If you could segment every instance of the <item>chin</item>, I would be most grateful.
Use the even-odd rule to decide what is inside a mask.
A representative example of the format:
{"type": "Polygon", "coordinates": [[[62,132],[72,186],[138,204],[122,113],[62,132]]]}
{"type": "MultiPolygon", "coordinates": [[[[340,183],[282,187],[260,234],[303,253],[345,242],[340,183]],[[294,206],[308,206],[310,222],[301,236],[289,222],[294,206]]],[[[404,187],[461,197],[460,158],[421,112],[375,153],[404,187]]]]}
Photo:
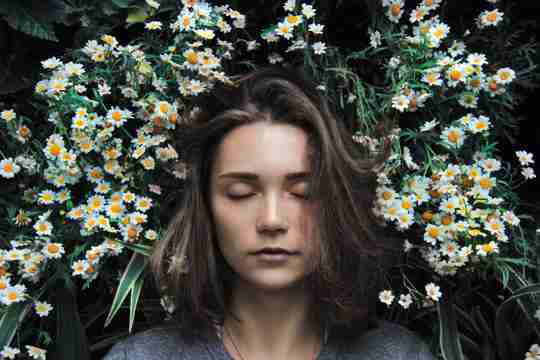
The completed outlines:
{"type": "Polygon", "coordinates": [[[242,276],[242,285],[252,287],[262,291],[268,291],[270,292],[288,290],[300,286],[305,278],[307,274],[295,274],[287,273],[287,271],[281,271],[275,270],[271,271],[267,270],[265,271],[259,271],[259,274],[252,273],[247,277],[242,276]]]}

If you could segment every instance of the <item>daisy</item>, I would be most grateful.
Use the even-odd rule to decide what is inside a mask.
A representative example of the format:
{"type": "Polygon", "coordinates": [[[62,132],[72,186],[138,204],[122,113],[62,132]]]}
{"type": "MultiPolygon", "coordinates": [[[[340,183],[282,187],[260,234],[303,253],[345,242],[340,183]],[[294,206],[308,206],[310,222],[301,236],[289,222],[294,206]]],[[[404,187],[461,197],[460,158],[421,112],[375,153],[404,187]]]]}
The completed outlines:
{"type": "Polygon", "coordinates": [[[105,83],[103,83],[98,85],[98,92],[100,96],[103,96],[111,94],[111,90],[110,86],[105,83]]]}
{"type": "Polygon", "coordinates": [[[468,92],[463,92],[458,99],[458,103],[462,106],[466,108],[477,108],[478,104],[478,98],[474,93],[468,92]]]}
{"type": "Polygon", "coordinates": [[[147,197],[138,197],[135,203],[135,208],[139,211],[144,212],[148,210],[152,205],[152,199],[147,197]]]}
{"type": "Polygon", "coordinates": [[[204,30],[203,29],[199,29],[194,31],[196,35],[197,35],[207,40],[210,40],[214,38],[215,36],[215,35],[214,31],[208,29],[204,30]]]}
{"type": "Polygon", "coordinates": [[[431,27],[429,32],[432,37],[437,41],[435,42],[439,42],[445,38],[446,38],[450,30],[449,26],[443,23],[439,23],[432,27],[431,27]]]}
{"type": "Polygon", "coordinates": [[[425,241],[430,244],[435,245],[438,240],[442,240],[443,234],[444,234],[442,229],[438,226],[430,224],[429,223],[426,227],[424,234],[424,241],[425,241]]]}
{"type": "Polygon", "coordinates": [[[52,233],[53,226],[52,225],[49,221],[44,220],[40,220],[35,223],[33,227],[37,234],[41,236],[46,235],[51,235],[52,233]]]}
{"type": "Polygon", "coordinates": [[[488,173],[489,173],[497,171],[501,169],[501,162],[495,159],[491,158],[486,158],[488,159],[480,160],[479,165],[488,173]]]}
{"type": "Polygon", "coordinates": [[[440,205],[439,208],[441,211],[452,214],[459,206],[459,201],[457,197],[453,196],[451,197],[443,200],[440,205]]]}
{"type": "Polygon", "coordinates": [[[144,235],[146,239],[153,241],[155,241],[158,237],[158,235],[156,231],[150,229],[146,231],[144,235]]]}
{"type": "Polygon", "coordinates": [[[437,71],[432,71],[432,70],[425,73],[424,74],[421,80],[431,86],[440,86],[443,84],[443,80],[440,77],[441,74],[437,71]]]}
{"type": "Polygon", "coordinates": [[[526,166],[529,164],[533,164],[534,162],[533,158],[533,154],[525,151],[516,151],[515,153],[518,158],[519,161],[522,166],[526,166]]]}
{"type": "Polygon", "coordinates": [[[463,82],[466,80],[466,76],[465,71],[463,64],[454,64],[447,70],[446,74],[448,81],[448,85],[451,87],[455,87],[459,82],[463,82]]]}
{"type": "Polygon", "coordinates": [[[55,192],[54,192],[50,190],[42,190],[38,195],[38,204],[47,205],[53,204],[55,200],[56,196],[55,192]]]}
{"type": "Polygon", "coordinates": [[[495,26],[500,22],[501,22],[504,14],[497,9],[495,9],[491,11],[485,11],[480,14],[479,18],[479,22],[478,24],[480,28],[482,28],[488,26],[495,26]]]}
{"type": "Polygon", "coordinates": [[[100,167],[96,166],[92,166],[94,167],[89,167],[85,169],[88,181],[92,182],[97,184],[98,183],[104,179],[104,176],[103,172],[100,167]]]}
{"type": "Polygon", "coordinates": [[[381,35],[379,31],[373,31],[375,32],[370,32],[370,45],[374,48],[378,48],[381,44],[381,35]]]}
{"type": "Polygon", "coordinates": [[[302,16],[298,15],[288,15],[285,19],[286,22],[293,27],[294,27],[302,23],[302,16]]]}
{"type": "Polygon", "coordinates": [[[317,42],[312,45],[315,54],[320,55],[325,54],[326,52],[326,47],[325,43],[321,42],[317,42]]]}
{"type": "Polygon", "coordinates": [[[429,298],[434,301],[438,301],[442,295],[440,291],[440,287],[434,284],[435,283],[430,283],[425,286],[425,289],[428,297],[429,298]]]}
{"type": "Polygon", "coordinates": [[[386,14],[389,19],[391,22],[398,23],[400,19],[403,14],[404,1],[402,0],[393,0],[389,5],[388,10],[386,14]]]}
{"type": "Polygon", "coordinates": [[[10,304],[23,301],[27,296],[25,292],[26,288],[24,285],[19,284],[12,286],[5,289],[0,295],[0,303],[3,303],[5,305],[12,305],[10,304]]]}
{"type": "Polygon", "coordinates": [[[287,0],[283,6],[284,10],[290,12],[294,11],[296,7],[296,0],[287,0]]]}
{"type": "Polygon", "coordinates": [[[499,251],[498,244],[492,241],[484,244],[476,245],[476,254],[480,256],[486,256],[492,253],[499,253],[499,251]]]}
{"type": "Polygon", "coordinates": [[[404,309],[408,309],[412,303],[412,298],[410,294],[401,294],[398,302],[404,309]]]}
{"type": "Polygon", "coordinates": [[[395,297],[392,292],[391,290],[384,290],[379,293],[379,300],[383,303],[384,303],[388,306],[390,306],[392,303],[395,297]]]}
{"type": "Polygon", "coordinates": [[[511,225],[515,226],[519,225],[520,221],[520,219],[516,216],[514,212],[510,210],[503,212],[502,218],[505,222],[511,225]]]}
{"type": "Polygon", "coordinates": [[[20,350],[17,348],[13,348],[6,345],[0,353],[0,354],[2,357],[2,359],[15,359],[16,355],[20,353],[20,350]]]}
{"type": "Polygon", "coordinates": [[[84,274],[84,273],[88,267],[89,266],[88,261],[84,260],[78,260],[73,263],[71,267],[73,271],[72,270],[72,275],[80,275],[84,274]]]}
{"type": "Polygon", "coordinates": [[[457,127],[447,127],[442,133],[440,137],[444,145],[451,147],[459,148],[463,145],[465,137],[464,133],[462,129],[457,127]]]}
{"type": "Polygon", "coordinates": [[[48,258],[61,258],[65,251],[62,244],[60,243],[48,243],[43,247],[42,251],[44,255],[48,258]]]}
{"type": "Polygon", "coordinates": [[[530,167],[526,167],[522,169],[521,173],[524,177],[524,178],[528,180],[536,178],[536,176],[534,172],[534,169],[530,167]]]}
{"type": "Polygon", "coordinates": [[[1,161],[0,162],[0,176],[1,176],[5,178],[13,178],[20,170],[21,169],[19,165],[11,158],[8,158],[1,161]]]}
{"type": "Polygon", "coordinates": [[[129,191],[122,193],[122,200],[127,203],[131,203],[135,201],[136,199],[136,195],[133,193],[129,191]]]}
{"type": "Polygon", "coordinates": [[[0,117],[7,122],[9,122],[15,119],[16,118],[16,114],[13,109],[9,109],[11,110],[5,110],[0,113],[0,117]]]}
{"type": "Polygon", "coordinates": [[[515,79],[515,72],[511,69],[507,67],[506,68],[502,68],[498,70],[494,77],[495,81],[496,81],[501,84],[507,84],[511,82],[515,79]]]}
{"type": "Polygon", "coordinates": [[[64,70],[69,77],[74,76],[80,76],[85,73],[85,70],[82,64],[70,62],[65,65],[64,70]]]}
{"type": "Polygon", "coordinates": [[[27,352],[29,356],[33,359],[38,360],[46,360],[46,350],[39,348],[34,346],[26,345],[27,352]]]}
{"type": "Polygon", "coordinates": [[[190,31],[193,25],[193,14],[190,12],[183,12],[183,13],[179,15],[176,24],[178,24],[178,29],[181,31],[190,31]]]}
{"type": "Polygon", "coordinates": [[[104,208],[105,204],[105,199],[103,196],[99,195],[95,195],[88,198],[87,203],[87,207],[86,207],[89,212],[98,212],[102,210],[104,208]]]}
{"type": "Polygon", "coordinates": [[[422,132],[426,132],[431,130],[437,126],[438,125],[438,121],[435,119],[431,120],[433,121],[428,121],[423,124],[420,128],[421,133],[422,132]]]}
{"type": "Polygon", "coordinates": [[[59,59],[55,57],[52,57],[41,62],[41,64],[43,68],[49,70],[54,69],[61,66],[63,64],[59,59]]]}
{"type": "Polygon", "coordinates": [[[301,6],[302,8],[302,14],[308,19],[309,19],[315,16],[316,12],[316,9],[311,5],[302,4],[301,6]]]}
{"type": "Polygon", "coordinates": [[[423,20],[423,19],[427,14],[426,8],[422,7],[418,7],[412,11],[411,12],[409,20],[412,23],[419,22],[423,20]]]}
{"type": "Polygon", "coordinates": [[[124,125],[127,120],[133,118],[133,114],[128,110],[123,110],[118,107],[113,107],[113,108],[109,110],[106,116],[106,121],[112,125],[116,127],[118,127],[124,125]]]}
{"type": "Polygon", "coordinates": [[[48,316],[48,315],[53,308],[52,305],[45,302],[35,302],[34,307],[36,312],[40,317],[44,317],[48,316]]]}
{"type": "Polygon", "coordinates": [[[473,65],[480,66],[487,64],[487,60],[485,55],[484,54],[472,53],[467,56],[467,62],[473,65]]]}
{"type": "Polygon", "coordinates": [[[397,95],[392,98],[392,107],[396,109],[401,112],[405,111],[409,106],[410,102],[409,98],[407,96],[400,94],[402,95],[397,95]]]}
{"type": "Polygon", "coordinates": [[[278,24],[276,31],[276,33],[286,39],[291,39],[293,35],[293,30],[291,26],[288,22],[285,21],[278,24]]]}
{"type": "Polygon", "coordinates": [[[145,23],[145,29],[150,30],[161,30],[162,28],[162,23],[159,21],[153,21],[145,23]]]}
{"type": "Polygon", "coordinates": [[[424,7],[427,11],[435,10],[440,4],[443,1],[441,0],[422,0],[420,4],[420,6],[424,7]]]}
{"type": "Polygon", "coordinates": [[[323,34],[323,30],[325,25],[313,23],[308,26],[308,30],[312,33],[318,35],[319,35],[323,34]]]}

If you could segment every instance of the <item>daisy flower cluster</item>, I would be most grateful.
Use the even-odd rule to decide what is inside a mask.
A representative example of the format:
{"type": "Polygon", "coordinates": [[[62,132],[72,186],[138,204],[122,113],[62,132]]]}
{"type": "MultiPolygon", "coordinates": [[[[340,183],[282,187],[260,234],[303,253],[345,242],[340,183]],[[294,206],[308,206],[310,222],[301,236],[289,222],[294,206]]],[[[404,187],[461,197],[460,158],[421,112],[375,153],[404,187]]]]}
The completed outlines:
{"type": "MultiPolygon", "coordinates": [[[[316,21],[316,9],[311,5],[303,3],[297,3],[297,0],[287,0],[283,5],[283,9],[287,12],[286,16],[277,23],[264,31],[260,36],[268,43],[275,43],[283,39],[288,42],[288,46],[285,52],[287,53],[293,51],[306,49],[313,52],[316,55],[322,55],[326,53],[327,47],[325,42],[321,41],[323,33],[324,26],[316,21]]],[[[272,64],[283,61],[283,57],[277,53],[273,53],[269,55],[268,61],[272,64]]]]}
{"type": "MultiPolygon", "coordinates": [[[[412,235],[403,244],[404,251],[417,253],[438,276],[452,276],[492,265],[512,237],[514,229],[520,224],[520,218],[515,214],[507,191],[508,169],[496,155],[493,140],[494,122],[480,107],[481,103],[495,101],[497,97],[508,96],[507,89],[516,77],[516,73],[508,67],[488,68],[488,59],[484,54],[469,51],[463,41],[458,38],[452,40],[449,26],[433,13],[441,4],[442,0],[423,0],[407,15],[402,0],[381,0],[385,15],[391,23],[399,23],[402,18],[408,18],[411,25],[403,30],[397,41],[390,36],[385,37],[391,51],[387,74],[395,89],[390,106],[400,112],[418,112],[421,118],[424,107],[429,107],[430,102],[455,102],[449,106],[459,115],[437,117],[420,125],[418,130],[402,130],[394,141],[394,151],[379,174],[374,211],[384,222],[391,224],[399,231],[412,235]],[[427,143],[420,152],[411,150],[427,143]]],[[[411,282],[398,301],[406,310],[412,300],[427,304],[426,300],[437,301],[440,295],[430,298],[426,293],[433,291],[434,282],[425,293],[417,291],[411,282]]],[[[534,178],[532,154],[519,150],[516,154],[522,168],[522,176],[526,179],[534,178]]],[[[502,15],[497,9],[483,12],[480,17],[481,28],[499,23],[502,15]]],[[[364,135],[356,137],[356,141],[376,153],[382,145],[364,135]]],[[[382,45],[381,30],[370,30],[370,46],[376,48],[382,45]]],[[[390,289],[380,292],[380,301],[390,306],[397,297],[390,289]]]]}
{"type": "MultiPolygon", "coordinates": [[[[421,293],[415,290],[414,290],[414,298],[411,293],[401,294],[399,295],[399,299],[397,302],[403,309],[407,309],[414,303],[414,299],[419,299],[423,300],[423,305],[427,306],[439,301],[442,296],[439,286],[434,283],[429,283],[425,285],[425,293],[421,293]]],[[[385,304],[389,307],[392,306],[396,297],[391,289],[380,291],[379,296],[379,301],[385,304]]]]}
{"type": "MultiPolygon", "coordinates": [[[[466,138],[487,138],[491,126],[488,118],[482,115],[476,116],[469,113],[442,129],[438,135],[441,148],[446,148],[449,154],[434,155],[422,168],[413,162],[409,151],[404,151],[402,157],[405,173],[401,171],[394,181],[390,180],[393,176],[380,177],[375,212],[386,221],[394,224],[399,231],[414,229],[422,233],[422,242],[414,245],[408,243],[407,250],[417,248],[422,256],[439,275],[455,275],[460,268],[464,268],[482,259],[488,259],[500,252],[499,246],[509,241],[512,227],[519,225],[520,221],[513,211],[505,207],[504,192],[498,188],[503,165],[500,161],[486,152],[475,152],[471,162],[458,158],[450,160],[450,153],[461,150],[466,138]]],[[[426,130],[436,136],[436,125],[431,124],[420,131],[426,130]]]]}
{"type": "MultiPolygon", "coordinates": [[[[439,93],[443,93],[456,99],[460,106],[471,109],[476,109],[481,95],[485,94],[489,97],[499,96],[505,93],[506,89],[516,76],[515,72],[509,67],[501,67],[490,73],[487,69],[488,62],[486,56],[482,54],[468,51],[464,42],[460,40],[451,40],[450,27],[440,19],[438,15],[429,13],[439,7],[441,0],[423,0],[410,14],[411,34],[397,44],[397,51],[401,54],[408,54],[399,58],[403,65],[393,66],[389,63],[388,68],[395,71],[397,75],[398,90],[391,100],[391,107],[401,112],[414,112],[420,106],[418,102],[418,91],[412,91],[407,89],[422,89],[423,100],[439,93]]],[[[383,0],[383,5],[389,8],[388,18],[394,22],[398,22],[404,10],[402,1],[383,0]]],[[[372,45],[381,43],[375,39],[372,32],[372,45]]]]}
{"type": "MultiPolygon", "coordinates": [[[[173,44],[166,49],[160,56],[161,60],[171,74],[176,77],[180,93],[184,96],[195,96],[211,89],[216,82],[231,82],[223,70],[223,61],[229,60],[233,58],[235,47],[235,32],[246,27],[246,16],[226,5],[220,6],[213,6],[204,1],[192,0],[182,0],[184,6],[174,22],[169,25],[174,35],[173,44]]],[[[237,39],[238,42],[246,41],[237,39]]]]}
{"type": "MultiPolygon", "coordinates": [[[[23,172],[27,175],[39,175],[39,181],[21,182],[23,207],[13,209],[13,223],[16,227],[15,240],[0,249],[0,313],[13,303],[33,303],[36,317],[47,316],[53,309],[51,305],[33,297],[34,291],[45,278],[52,262],[64,262],[72,276],[82,278],[87,284],[97,278],[107,258],[120,255],[125,247],[142,245],[150,247],[159,239],[160,228],[156,206],[162,191],[156,179],[165,172],[180,181],[186,178],[178,154],[172,143],[173,131],[189,112],[190,98],[211,89],[216,81],[230,82],[223,70],[223,61],[232,59],[235,51],[235,29],[244,29],[246,17],[228,6],[214,7],[203,1],[185,0],[178,16],[168,27],[157,21],[146,22],[145,31],[150,38],[158,32],[167,32],[167,40],[153,47],[138,43],[123,46],[114,36],[106,34],[87,42],[83,48],[74,52],[68,61],[54,57],[42,61],[43,78],[35,85],[36,96],[47,104],[50,133],[31,142],[30,120],[8,108],[1,111],[1,124],[23,149],[20,155],[8,157],[0,152],[0,177],[13,180],[23,172]],[[80,237],[73,248],[62,240],[78,233],[80,237]]],[[[45,357],[36,346],[27,351],[35,358],[45,357]]],[[[7,347],[2,355],[8,358],[20,350],[7,347]]]]}

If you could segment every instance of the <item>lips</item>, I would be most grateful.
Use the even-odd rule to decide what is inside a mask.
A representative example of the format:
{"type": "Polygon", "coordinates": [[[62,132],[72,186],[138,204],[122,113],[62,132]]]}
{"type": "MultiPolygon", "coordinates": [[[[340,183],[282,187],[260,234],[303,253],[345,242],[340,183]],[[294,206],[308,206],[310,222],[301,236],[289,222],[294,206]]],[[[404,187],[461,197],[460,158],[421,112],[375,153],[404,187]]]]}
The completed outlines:
{"type": "Polygon", "coordinates": [[[297,254],[297,252],[286,250],[288,249],[278,248],[264,248],[260,250],[255,252],[254,254],[256,255],[265,254],[275,254],[292,255],[297,254]]]}

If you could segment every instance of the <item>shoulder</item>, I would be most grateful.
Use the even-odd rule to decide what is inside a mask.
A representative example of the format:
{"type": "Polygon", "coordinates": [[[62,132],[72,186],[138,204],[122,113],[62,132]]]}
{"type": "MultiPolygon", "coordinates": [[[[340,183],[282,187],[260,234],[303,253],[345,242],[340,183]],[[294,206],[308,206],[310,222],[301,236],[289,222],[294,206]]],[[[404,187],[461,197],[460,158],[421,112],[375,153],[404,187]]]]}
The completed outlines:
{"type": "Polygon", "coordinates": [[[346,359],[350,358],[366,360],[402,360],[435,360],[428,347],[418,335],[403,326],[387,321],[380,320],[377,328],[369,330],[357,338],[345,351],[346,359]]]}
{"type": "Polygon", "coordinates": [[[178,328],[169,325],[156,327],[138,333],[116,343],[103,359],[106,360],[163,360],[175,359],[179,360],[191,358],[194,356],[200,356],[207,351],[206,344],[200,340],[189,340],[182,336],[178,328]]]}

